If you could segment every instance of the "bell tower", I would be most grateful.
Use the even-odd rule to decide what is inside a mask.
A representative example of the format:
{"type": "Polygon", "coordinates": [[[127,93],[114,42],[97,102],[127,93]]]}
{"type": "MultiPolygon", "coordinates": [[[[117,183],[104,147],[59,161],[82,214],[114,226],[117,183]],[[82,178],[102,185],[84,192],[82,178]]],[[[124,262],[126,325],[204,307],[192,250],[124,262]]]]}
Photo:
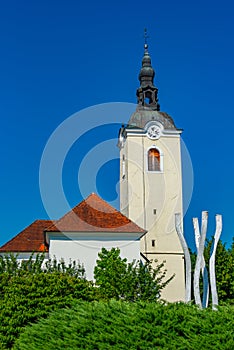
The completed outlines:
{"type": "Polygon", "coordinates": [[[157,264],[165,260],[165,267],[167,271],[167,277],[175,276],[162,293],[162,298],[168,301],[183,301],[185,296],[184,265],[184,257],[182,248],[175,229],[175,213],[180,213],[183,218],[182,193],[181,150],[180,136],[183,130],[177,128],[172,118],[166,113],[160,111],[160,106],[158,102],[158,90],[154,83],[155,72],[152,66],[147,43],[145,43],[141,69],[139,75],[140,86],[137,90],[137,109],[131,116],[127,125],[121,128],[119,134],[120,162],[120,211],[141,227],[147,230],[147,234],[141,240],[141,252],[144,259],[153,261],[157,258],[157,264]]]}

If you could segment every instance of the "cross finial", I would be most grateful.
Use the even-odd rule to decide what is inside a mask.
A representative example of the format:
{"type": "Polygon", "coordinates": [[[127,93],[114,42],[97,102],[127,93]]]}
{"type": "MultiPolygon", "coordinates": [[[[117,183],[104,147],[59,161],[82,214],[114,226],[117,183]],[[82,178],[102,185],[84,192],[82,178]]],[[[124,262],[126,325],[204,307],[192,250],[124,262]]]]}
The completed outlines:
{"type": "Polygon", "coordinates": [[[147,32],[147,28],[144,28],[144,47],[146,52],[148,48],[148,43],[147,38],[148,40],[149,36],[147,32]]]}

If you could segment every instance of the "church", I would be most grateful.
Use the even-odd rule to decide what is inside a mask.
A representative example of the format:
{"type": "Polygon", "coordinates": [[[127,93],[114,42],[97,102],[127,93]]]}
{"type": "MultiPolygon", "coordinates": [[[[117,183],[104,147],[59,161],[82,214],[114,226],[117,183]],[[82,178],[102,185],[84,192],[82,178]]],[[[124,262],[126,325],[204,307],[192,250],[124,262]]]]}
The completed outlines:
{"type": "Polygon", "coordinates": [[[62,259],[66,262],[77,260],[85,266],[87,279],[93,279],[93,270],[100,251],[102,247],[109,249],[113,247],[119,247],[122,257],[126,257],[130,261],[134,260],[151,261],[153,265],[165,261],[165,267],[167,271],[167,277],[175,276],[162,293],[162,298],[168,301],[184,301],[185,295],[184,254],[175,227],[175,214],[180,213],[183,218],[182,189],[181,150],[181,136],[182,130],[177,128],[172,118],[166,113],[160,111],[160,106],[158,102],[158,90],[154,83],[155,72],[152,66],[147,44],[145,43],[141,69],[139,75],[140,86],[137,90],[137,107],[135,112],[130,116],[128,124],[121,127],[119,131],[118,145],[120,154],[120,211],[115,209],[97,195],[93,193],[58,220],[37,220],[26,228],[0,248],[0,255],[11,253],[17,254],[19,260],[28,259],[32,253],[37,254],[44,252],[46,259],[56,257],[58,261],[62,259]]]}

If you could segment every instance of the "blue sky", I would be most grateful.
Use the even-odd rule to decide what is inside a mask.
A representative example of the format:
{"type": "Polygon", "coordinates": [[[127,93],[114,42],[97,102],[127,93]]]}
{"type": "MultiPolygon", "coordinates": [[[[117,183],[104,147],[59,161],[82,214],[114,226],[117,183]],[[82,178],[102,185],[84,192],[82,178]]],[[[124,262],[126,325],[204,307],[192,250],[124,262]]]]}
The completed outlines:
{"type": "MultiPolygon", "coordinates": [[[[234,56],[234,6],[232,0],[216,1],[141,1],[96,1],[82,2],[69,0],[65,1],[13,1],[1,3],[0,18],[0,37],[1,63],[0,67],[1,165],[0,179],[1,209],[0,245],[5,242],[37,218],[48,218],[40,196],[39,181],[39,169],[41,156],[46,143],[53,131],[68,117],[84,108],[98,104],[112,102],[136,102],[135,92],[139,84],[137,79],[143,53],[143,31],[146,26],[150,35],[149,49],[156,75],[155,83],[159,90],[159,101],[162,109],[172,116],[177,126],[184,129],[183,138],[190,153],[194,171],[194,187],[192,200],[185,219],[185,233],[192,247],[193,241],[192,216],[200,216],[202,210],[209,210],[209,235],[213,234],[215,213],[222,214],[224,223],[222,240],[229,244],[234,234],[233,206],[234,190],[233,134],[234,126],[233,106],[234,56]]],[[[82,199],[76,180],[79,164],[79,157],[86,152],[87,142],[96,138],[92,136],[77,148],[78,156],[75,145],[65,162],[64,187],[67,198],[72,207],[82,199]]],[[[107,200],[112,200],[115,195],[115,184],[118,180],[118,163],[114,161],[102,166],[97,179],[100,195],[107,200]]],[[[99,136],[117,137],[118,125],[113,129],[100,131],[99,136]]]]}

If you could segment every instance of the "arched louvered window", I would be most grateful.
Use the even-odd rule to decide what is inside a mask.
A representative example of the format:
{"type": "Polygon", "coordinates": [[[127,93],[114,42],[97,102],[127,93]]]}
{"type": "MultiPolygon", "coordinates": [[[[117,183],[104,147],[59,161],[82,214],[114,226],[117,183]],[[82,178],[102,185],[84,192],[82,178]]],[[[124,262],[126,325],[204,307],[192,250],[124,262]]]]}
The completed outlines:
{"type": "Polygon", "coordinates": [[[152,148],[148,150],[148,171],[159,171],[161,170],[160,161],[160,154],[159,150],[155,148],[152,148]]]}

